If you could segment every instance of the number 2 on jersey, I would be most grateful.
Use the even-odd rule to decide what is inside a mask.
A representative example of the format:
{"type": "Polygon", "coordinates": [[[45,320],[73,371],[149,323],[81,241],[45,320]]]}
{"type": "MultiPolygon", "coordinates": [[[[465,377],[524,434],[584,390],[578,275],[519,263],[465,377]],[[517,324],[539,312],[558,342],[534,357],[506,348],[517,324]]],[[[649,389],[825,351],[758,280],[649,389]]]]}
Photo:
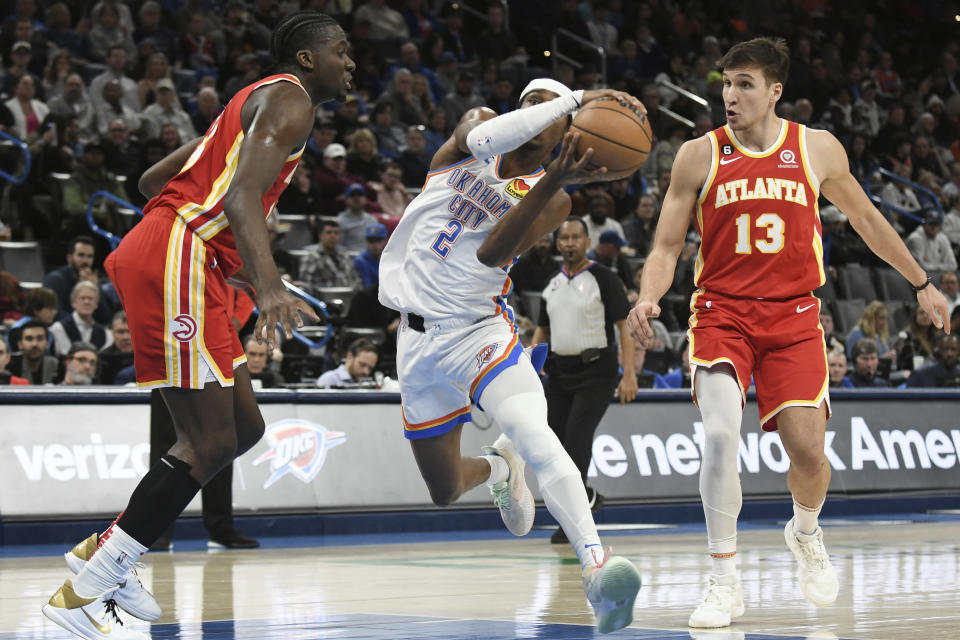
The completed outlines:
{"type": "MultiPolygon", "coordinates": [[[[753,245],[762,253],[777,253],[784,248],[784,234],[785,224],[783,219],[775,213],[765,213],[757,216],[754,226],[766,228],[766,239],[754,240],[753,245]]],[[[753,251],[750,240],[750,214],[741,214],[736,218],[737,232],[737,241],[735,249],[737,254],[749,254],[753,251]]]]}
{"type": "Polygon", "coordinates": [[[441,231],[432,245],[430,249],[442,259],[445,260],[452,246],[456,241],[463,230],[463,225],[460,221],[451,219],[445,226],[450,231],[441,231]]]}

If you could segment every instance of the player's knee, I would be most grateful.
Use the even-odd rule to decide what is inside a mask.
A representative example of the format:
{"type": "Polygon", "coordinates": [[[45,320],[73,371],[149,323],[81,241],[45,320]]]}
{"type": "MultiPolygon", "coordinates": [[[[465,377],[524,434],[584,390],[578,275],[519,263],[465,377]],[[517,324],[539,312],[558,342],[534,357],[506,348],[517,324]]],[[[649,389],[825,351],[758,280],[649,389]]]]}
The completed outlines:
{"type": "Polygon", "coordinates": [[[705,460],[712,458],[720,462],[725,462],[732,456],[736,456],[739,448],[739,432],[732,429],[713,429],[706,431],[704,435],[705,441],[705,448],[708,453],[704,456],[705,460]]]}
{"type": "Polygon", "coordinates": [[[237,423],[237,444],[235,454],[238,457],[250,449],[263,437],[265,429],[265,424],[261,415],[258,411],[255,415],[247,416],[242,420],[238,418],[237,423]]]}
{"type": "Polygon", "coordinates": [[[198,452],[198,461],[210,476],[212,475],[233,461],[237,454],[238,442],[236,433],[230,431],[220,433],[215,436],[205,438],[198,452]]]}
{"type": "Polygon", "coordinates": [[[457,488],[446,486],[430,486],[428,487],[433,505],[440,507],[447,507],[454,503],[460,496],[460,492],[457,488]]]}
{"type": "Polygon", "coordinates": [[[814,474],[819,472],[826,463],[826,458],[824,454],[822,445],[818,443],[812,443],[797,447],[793,447],[793,450],[789,452],[791,465],[796,469],[807,474],[814,474]]]}

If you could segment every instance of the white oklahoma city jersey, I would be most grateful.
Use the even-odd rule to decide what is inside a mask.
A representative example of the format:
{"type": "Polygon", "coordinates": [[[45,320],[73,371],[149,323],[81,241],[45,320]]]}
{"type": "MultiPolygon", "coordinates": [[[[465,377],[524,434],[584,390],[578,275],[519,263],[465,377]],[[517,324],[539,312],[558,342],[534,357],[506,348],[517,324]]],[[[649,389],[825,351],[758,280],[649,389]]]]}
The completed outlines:
{"type": "Polygon", "coordinates": [[[506,312],[511,315],[505,299],[513,287],[504,267],[487,267],[478,260],[477,251],[495,224],[520,201],[544,174],[542,167],[534,174],[512,178],[500,178],[501,155],[484,162],[470,156],[459,163],[428,173],[422,192],[408,205],[399,224],[387,244],[381,257],[379,271],[379,301],[386,306],[402,312],[417,314],[428,319],[463,317],[481,318],[506,312]]]}

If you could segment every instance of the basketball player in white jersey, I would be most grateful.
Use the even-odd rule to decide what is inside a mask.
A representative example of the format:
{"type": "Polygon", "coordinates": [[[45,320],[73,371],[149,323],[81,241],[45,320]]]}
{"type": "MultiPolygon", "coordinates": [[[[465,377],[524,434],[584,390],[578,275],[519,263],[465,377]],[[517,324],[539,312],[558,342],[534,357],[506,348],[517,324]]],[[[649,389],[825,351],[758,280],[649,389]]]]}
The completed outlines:
{"type": "Polygon", "coordinates": [[[628,626],[641,580],[632,562],[603,553],[580,473],[547,423],[547,408],[541,383],[520,344],[507,298],[512,286],[506,270],[520,254],[546,233],[554,231],[569,215],[570,199],[561,187],[596,180],[606,169],[585,170],[592,151],[575,158],[576,134],[566,132],[573,112],[587,102],[608,96],[643,109],[637,98],[613,90],[573,91],[552,79],[535,79],[523,90],[519,110],[498,117],[487,108],[471,109],[462,117],[453,134],[435,154],[421,194],[410,203],[381,257],[379,298],[384,305],[402,312],[397,359],[405,433],[435,505],[447,506],[471,488],[486,482],[509,530],[516,535],[528,534],[534,519],[534,500],[524,481],[524,463],[533,467],[547,508],[563,527],[581,562],[585,592],[595,612],[601,634],[628,626]],[[471,399],[501,426],[504,434],[480,458],[460,455],[461,424],[470,421],[471,399]],[[544,171],[553,149],[563,140],[559,157],[544,171]]]}

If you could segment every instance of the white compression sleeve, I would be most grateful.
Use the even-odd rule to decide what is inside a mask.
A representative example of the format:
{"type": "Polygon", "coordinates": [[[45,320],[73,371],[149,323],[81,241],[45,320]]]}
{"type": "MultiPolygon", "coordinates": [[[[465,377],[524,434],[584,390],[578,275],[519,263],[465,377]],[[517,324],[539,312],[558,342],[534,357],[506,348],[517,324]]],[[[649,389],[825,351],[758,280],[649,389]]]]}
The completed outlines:
{"type": "Polygon", "coordinates": [[[557,98],[540,104],[510,112],[485,121],[470,131],[467,136],[467,145],[471,152],[477,159],[484,160],[516,149],[540,133],[558,119],[567,115],[578,108],[582,99],[583,91],[578,89],[571,95],[557,98]]]}
{"type": "Polygon", "coordinates": [[[740,390],[737,380],[728,368],[720,366],[709,369],[697,368],[695,381],[698,404],[702,415],[705,440],[699,482],[708,535],[708,543],[711,554],[728,554],[736,551],[736,540],[737,520],[742,504],[742,494],[737,465],[742,408],[740,390]]]}

